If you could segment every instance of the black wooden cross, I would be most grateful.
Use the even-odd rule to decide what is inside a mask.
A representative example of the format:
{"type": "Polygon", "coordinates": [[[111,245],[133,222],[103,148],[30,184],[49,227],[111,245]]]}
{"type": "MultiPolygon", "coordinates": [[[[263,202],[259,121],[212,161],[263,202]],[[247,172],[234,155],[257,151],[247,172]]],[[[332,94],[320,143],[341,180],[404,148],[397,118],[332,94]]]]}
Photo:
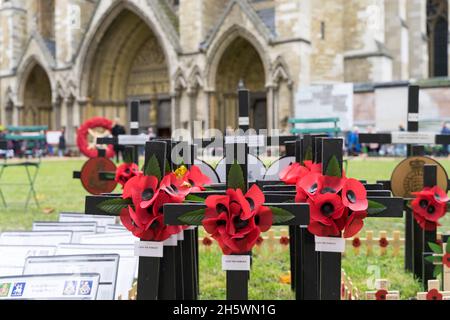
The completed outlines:
{"type": "MultiPolygon", "coordinates": [[[[248,287],[249,271],[227,271],[227,300],[248,300],[248,287]]],[[[247,144],[231,144],[226,145],[227,177],[234,163],[239,164],[244,175],[245,188],[248,188],[247,172],[248,152],[247,144]]],[[[164,206],[164,215],[166,224],[171,225],[181,225],[185,224],[180,219],[184,214],[205,208],[204,204],[193,203],[191,204],[168,204],[164,206]]],[[[306,225],[309,221],[309,205],[305,204],[267,203],[266,206],[281,208],[293,214],[294,218],[288,222],[274,225],[306,225]]],[[[194,195],[206,197],[208,195],[223,194],[223,191],[208,191],[203,193],[197,193],[194,195]]],[[[247,190],[241,190],[245,193],[247,190]]]]}
{"type": "MultiPolygon", "coordinates": [[[[319,253],[315,252],[315,237],[307,229],[307,224],[298,229],[292,235],[300,240],[295,239],[295,243],[300,244],[295,250],[294,272],[292,274],[292,279],[295,283],[296,290],[299,299],[304,300],[336,300],[340,299],[341,254],[337,253],[319,253]]],[[[343,141],[340,139],[331,139],[320,137],[310,136],[306,136],[300,141],[296,142],[296,149],[297,161],[301,163],[313,154],[315,163],[322,163],[323,168],[327,168],[329,162],[332,157],[336,156],[342,168],[342,151],[343,141]]],[[[384,205],[387,209],[382,213],[372,216],[381,218],[388,217],[403,217],[403,199],[399,198],[390,198],[391,193],[384,190],[368,190],[368,198],[384,205]]],[[[295,187],[291,186],[269,186],[264,187],[266,196],[269,200],[292,201],[295,196],[295,187]]],[[[380,185],[367,185],[368,189],[381,189],[380,185]]]]}
{"type": "MultiPolygon", "coordinates": [[[[366,143],[391,144],[407,144],[407,157],[422,156],[426,155],[424,145],[450,145],[450,135],[440,135],[432,133],[419,133],[419,100],[420,86],[409,86],[408,97],[407,132],[395,133],[359,134],[359,143],[366,143]]],[[[413,272],[418,277],[422,277],[422,263],[416,264],[419,260],[414,258],[414,221],[411,209],[405,205],[406,214],[405,217],[405,270],[413,272]]],[[[383,181],[378,181],[383,184],[385,189],[391,189],[390,181],[383,181]]]]}

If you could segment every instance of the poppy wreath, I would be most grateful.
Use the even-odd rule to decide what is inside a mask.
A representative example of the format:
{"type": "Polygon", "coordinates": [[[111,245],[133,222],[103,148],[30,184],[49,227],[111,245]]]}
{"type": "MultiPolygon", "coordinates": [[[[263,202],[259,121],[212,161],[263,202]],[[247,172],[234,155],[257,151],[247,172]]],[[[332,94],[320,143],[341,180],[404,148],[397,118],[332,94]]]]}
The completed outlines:
{"type": "Polygon", "coordinates": [[[360,232],[364,225],[364,219],[370,214],[376,214],[385,211],[386,207],[376,202],[367,200],[367,192],[363,184],[357,180],[345,177],[345,173],[342,172],[336,157],[332,157],[325,171],[325,175],[318,171],[317,167],[304,176],[298,179],[296,186],[296,203],[308,203],[310,206],[310,223],[308,227],[309,232],[317,236],[324,237],[338,237],[351,238],[360,232]]]}
{"type": "Polygon", "coordinates": [[[132,178],[136,176],[141,175],[143,174],[135,163],[123,163],[117,168],[115,178],[114,180],[118,183],[124,188],[125,184],[132,178]]]}
{"type": "Polygon", "coordinates": [[[205,200],[194,198],[188,195],[187,200],[198,202],[204,202],[206,208],[192,212],[185,213],[177,219],[189,225],[202,225],[210,236],[215,239],[225,255],[240,254],[246,254],[252,251],[254,247],[262,242],[261,233],[268,231],[274,223],[280,223],[287,222],[294,219],[294,215],[287,211],[280,208],[270,207],[264,206],[265,200],[264,194],[257,185],[252,186],[244,195],[245,184],[242,170],[238,164],[234,163],[231,167],[227,181],[229,188],[224,195],[216,195],[208,196],[205,200]]]}
{"type": "Polygon", "coordinates": [[[163,206],[170,203],[182,203],[186,198],[189,193],[198,188],[203,188],[202,182],[209,183],[208,177],[204,176],[198,168],[192,167],[191,171],[183,167],[162,177],[161,170],[157,159],[154,155],[148,162],[143,173],[134,176],[125,183],[122,198],[117,199],[107,200],[99,204],[98,207],[105,212],[116,214],[120,213],[120,218],[123,225],[135,236],[145,241],[164,241],[186,229],[186,226],[169,226],[164,223],[163,206]],[[195,187],[190,184],[189,181],[195,183],[195,187]]]}
{"type": "MultiPolygon", "coordinates": [[[[81,125],[77,131],[77,145],[81,153],[89,158],[95,158],[98,156],[98,152],[95,148],[93,149],[89,148],[88,138],[90,129],[98,128],[100,127],[105,129],[111,132],[113,124],[111,120],[101,117],[95,117],[88,120],[81,125]]],[[[106,158],[113,158],[115,154],[113,145],[108,145],[106,152],[106,158]]]]}
{"type": "Polygon", "coordinates": [[[428,243],[429,249],[430,247],[434,254],[424,258],[427,262],[432,264],[436,267],[434,267],[433,277],[438,278],[443,272],[444,266],[450,269],[450,239],[445,245],[445,252],[444,249],[444,245],[430,242],[428,243]]]}
{"type": "Polygon", "coordinates": [[[436,186],[432,188],[425,188],[419,192],[412,193],[416,198],[411,202],[411,206],[413,211],[414,218],[423,230],[430,231],[435,231],[439,225],[440,227],[439,220],[444,217],[447,211],[447,204],[450,200],[446,193],[442,189],[436,186]]]}

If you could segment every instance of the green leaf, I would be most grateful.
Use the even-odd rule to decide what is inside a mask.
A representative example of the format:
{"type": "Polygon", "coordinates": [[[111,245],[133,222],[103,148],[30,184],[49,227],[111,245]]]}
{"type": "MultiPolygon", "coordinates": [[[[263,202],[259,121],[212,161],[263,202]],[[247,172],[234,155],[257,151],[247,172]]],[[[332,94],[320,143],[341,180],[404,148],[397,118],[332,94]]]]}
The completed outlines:
{"type": "Polygon", "coordinates": [[[428,242],[428,245],[431,250],[435,253],[439,254],[443,254],[443,250],[442,246],[432,242],[428,242]]]}
{"type": "Polygon", "coordinates": [[[273,217],[272,218],[273,222],[271,222],[275,225],[279,224],[283,224],[290,221],[294,219],[295,217],[292,213],[284,209],[276,207],[269,207],[272,212],[273,217]]]}
{"type": "Polygon", "coordinates": [[[446,246],[446,253],[449,254],[450,254],[450,240],[448,240],[446,246]]]}
{"type": "Polygon", "coordinates": [[[205,199],[201,197],[194,195],[190,194],[186,196],[185,200],[188,202],[199,202],[204,203],[205,201],[205,199]]]}
{"type": "Polygon", "coordinates": [[[413,210],[412,205],[412,200],[408,200],[410,201],[407,201],[406,205],[409,209],[413,210]]]}
{"type": "Polygon", "coordinates": [[[228,188],[237,189],[241,189],[244,193],[247,191],[246,189],[243,171],[240,165],[236,162],[231,166],[228,176],[227,185],[228,183],[228,188]]]}
{"type": "Polygon", "coordinates": [[[433,275],[434,278],[438,278],[439,276],[443,271],[443,266],[438,266],[440,265],[436,266],[435,266],[434,270],[433,275]]]}
{"type": "Polygon", "coordinates": [[[368,215],[370,216],[379,214],[387,210],[387,207],[380,203],[372,200],[368,200],[368,215]]]}
{"type": "Polygon", "coordinates": [[[312,146],[308,146],[304,156],[304,161],[312,161],[313,159],[313,153],[312,146]]]}
{"type": "Polygon", "coordinates": [[[342,170],[341,170],[339,162],[336,156],[333,155],[328,164],[325,174],[326,176],[339,177],[341,178],[342,176],[342,170]]]}
{"type": "Polygon", "coordinates": [[[178,220],[186,225],[188,225],[195,226],[195,225],[199,226],[201,225],[205,215],[205,209],[200,209],[195,211],[189,212],[178,217],[178,220]]]}
{"type": "Polygon", "coordinates": [[[144,173],[147,176],[154,176],[160,181],[162,176],[161,169],[157,157],[156,159],[156,155],[152,155],[149,160],[145,168],[144,173]]]}
{"type": "Polygon", "coordinates": [[[97,208],[107,213],[119,215],[122,210],[129,207],[131,204],[132,206],[132,201],[133,200],[129,199],[115,198],[117,199],[113,199],[107,200],[102,202],[97,205],[97,208]]]}
{"type": "Polygon", "coordinates": [[[432,263],[432,264],[440,262],[442,259],[442,257],[438,256],[428,256],[424,258],[427,262],[432,263]]]}
{"type": "Polygon", "coordinates": [[[130,164],[133,162],[133,155],[131,151],[131,149],[125,149],[125,151],[123,153],[123,159],[125,163],[130,164]]]}
{"type": "Polygon", "coordinates": [[[170,162],[166,159],[165,166],[165,173],[167,174],[171,172],[172,171],[170,166],[170,162]]]}

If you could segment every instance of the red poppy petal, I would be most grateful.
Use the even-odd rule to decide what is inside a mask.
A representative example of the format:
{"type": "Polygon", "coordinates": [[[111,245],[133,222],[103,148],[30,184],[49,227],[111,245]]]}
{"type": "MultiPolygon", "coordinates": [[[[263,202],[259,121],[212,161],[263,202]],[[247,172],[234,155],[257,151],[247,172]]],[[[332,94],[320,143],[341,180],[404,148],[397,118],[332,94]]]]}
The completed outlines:
{"type": "Polygon", "coordinates": [[[309,232],[317,236],[323,237],[338,236],[340,235],[340,231],[338,229],[335,224],[333,224],[329,226],[323,224],[317,221],[313,221],[313,222],[309,224],[308,229],[309,232]]]}
{"type": "Polygon", "coordinates": [[[257,214],[258,219],[258,223],[257,225],[261,232],[266,232],[271,228],[273,221],[273,215],[271,211],[268,207],[261,207],[257,214]]]}
{"type": "Polygon", "coordinates": [[[360,218],[353,214],[352,214],[349,219],[345,228],[344,234],[344,238],[350,238],[354,236],[359,233],[364,226],[364,220],[360,218]]]}
{"type": "Polygon", "coordinates": [[[252,211],[253,211],[257,212],[260,208],[265,202],[265,198],[264,194],[259,187],[255,183],[248,191],[245,196],[246,199],[251,199],[253,203],[252,211]]]}

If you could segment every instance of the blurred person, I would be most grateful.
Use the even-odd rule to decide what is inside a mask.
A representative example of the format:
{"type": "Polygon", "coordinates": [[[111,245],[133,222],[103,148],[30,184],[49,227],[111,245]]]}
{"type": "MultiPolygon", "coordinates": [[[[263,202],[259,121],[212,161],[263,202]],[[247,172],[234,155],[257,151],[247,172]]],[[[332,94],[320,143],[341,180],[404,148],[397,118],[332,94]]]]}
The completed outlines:
{"type": "Polygon", "coordinates": [[[346,141],[347,147],[347,151],[349,156],[358,156],[361,152],[361,145],[359,142],[359,128],[355,126],[352,130],[347,133],[346,141]]]}
{"type": "MultiPolygon", "coordinates": [[[[376,143],[371,143],[367,144],[367,150],[369,155],[375,156],[379,155],[380,149],[381,148],[380,144],[376,143]]],[[[376,130],[371,126],[369,126],[367,130],[367,133],[371,134],[375,134],[376,132],[376,130]]]]}
{"type": "MultiPolygon", "coordinates": [[[[448,122],[444,122],[442,125],[441,134],[444,135],[450,135],[450,124],[448,122]]],[[[449,151],[449,145],[443,145],[443,149],[442,153],[443,153],[442,155],[447,157],[448,156],[449,156],[450,149],[449,151]]]]}
{"type": "Polygon", "coordinates": [[[58,155],[59,157],[63,157],[65,155],[66,149],[65,129],[64,127],[61,131],[61,134],[59,138],[58,149],[58,155]]]}

